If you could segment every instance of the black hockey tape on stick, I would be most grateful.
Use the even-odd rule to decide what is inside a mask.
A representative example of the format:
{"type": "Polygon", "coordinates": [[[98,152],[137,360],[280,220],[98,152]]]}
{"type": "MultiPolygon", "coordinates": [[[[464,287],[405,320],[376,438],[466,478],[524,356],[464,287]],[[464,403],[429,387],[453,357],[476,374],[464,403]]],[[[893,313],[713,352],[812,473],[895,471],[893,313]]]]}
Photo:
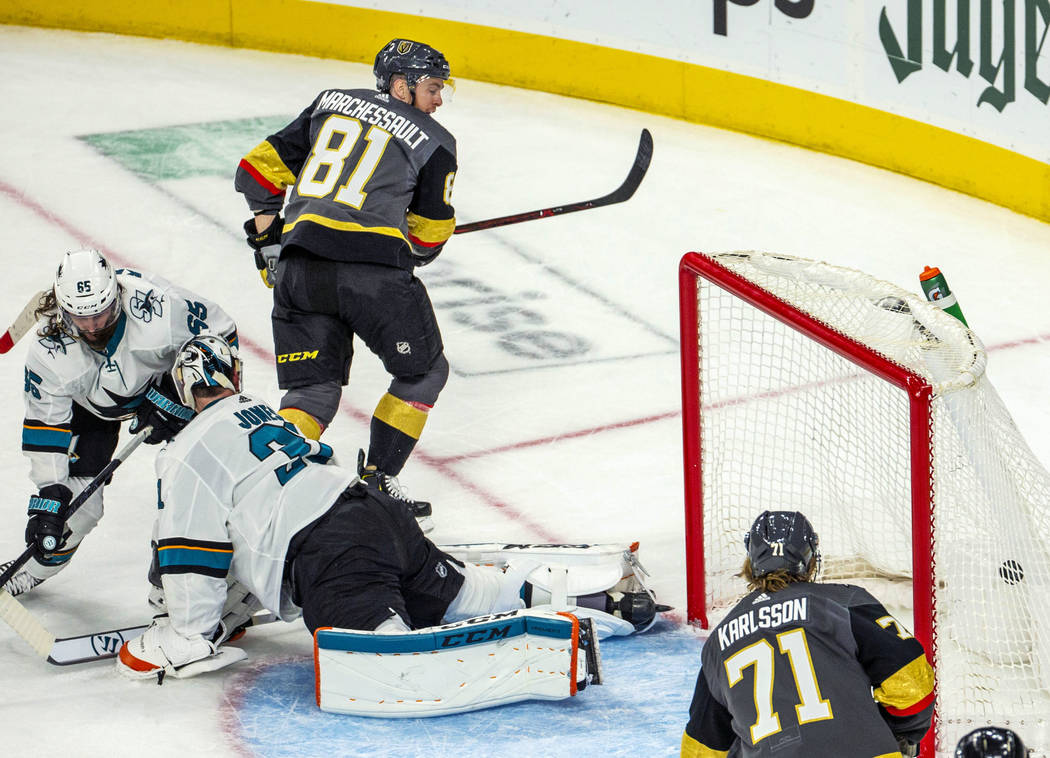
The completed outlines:
{"type": "Polygon", "coordinates": [[[0,354],[9,352],[13,347],[36,323],[36,312],[42,299],[51,290],[42,290],[32,297],[4,334],[0,336],[0,354]]]}
{"type": "Polygon", "coordinates": [[[464,224],[457,227],[454,233],[461,234],[584,210],[624,202],[632,197],[645,175],[651,162],[653,147],[652,135],[647,129],[643,129],[634,161],[627,177],[617,189],[606,195],[595,199],[464,224]]]}
{"type": "MultiPolygon", "coordinates": [[[[102,486],[119,465],[139,446],[152,430],[152,426],[146,426],[126,443],[102,470],[70,503],[67,519],[102,486]]],[[[24,552],[0,575],[0,589],[4,586],[17,571],[32,557],[36,546],[28,546],[24,552]]]]}

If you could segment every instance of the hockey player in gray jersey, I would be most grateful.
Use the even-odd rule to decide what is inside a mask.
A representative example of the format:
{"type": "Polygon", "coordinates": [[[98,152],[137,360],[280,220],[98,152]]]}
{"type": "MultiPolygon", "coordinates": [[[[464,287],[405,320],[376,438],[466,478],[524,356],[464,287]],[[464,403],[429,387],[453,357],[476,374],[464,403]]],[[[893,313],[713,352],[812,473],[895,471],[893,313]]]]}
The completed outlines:
{"type": "MultiPolygon", "coordinates": [[[[330,446],[307,438],[263,401],[240,392],[240,365],[235,350],[219,337],[205,334],[189,341],[180,352],[172,372],[181,402],[194,407],[196,415],[157,457],[159,508],[155,533],[157,562],[166,600],[166,614],[158,617],[143,635],[122,646],[116,667],[128,677],[189,676],[223,667],[244,657],[243,651],[223,645],[237,621],[224,619],[228,582],[238,584],[284,621],[302,617],[311,632],[326,627],[395,633],[523,607],[520,595],[525,576],[535,563],[501,569],[460,562],[425,538],[405,504],[361,483],[354,473],[333,464],[330,446]]],[[[540,620],[564,625],[565,619],[540,610],[540,620]]],[[[571,624],[574,646],[581,632],[571,624]]]]}
{"type": "Polygon", "coordinates": [[[6,583],[5,589],[14,596],[26,592],[63,569],[103,514],[103,486],[98,489],[67,521],[66,515],[71,499],[108,464],[116,448],[121,420],[134,418],[130,431],[152,426],[147,444],[164,442],[185,421],[171,414],[167,399],[173,392],[168,375],[180,346],[192,336],[208,328],[236,341],[235,324],[215,303],[161,279],[125,269],[117,270],[96,250],[78,250],[64,254],[52,289],[37,312],[43,323],[26,357],[24,391],[25,411],[21,448],[30,461],[30,478],[39,491],[29,501],[26,543],[36,548],[33,558],[6,583]]]}
{"type": "Polygon", "coordinates": [[[279,387],[286,390],[279,413],[316,440],[335,417],[343,386],[348,382],[355,333],[381,360],[393,380],[373,411],[367,458],[358,464],[363,480],[410,505],[424,524],[431,504],[407,498],[397,480],[448,377],[449,369],[434,312],[424,285],[412,272],[435,259],[456,228],[451,196],[457,166],[455,138],[432,117],[452,85],[449,66],[442,53],[422,43],[395,38],[377,54],[374,69],[378,89],[329,89],[322,92],[294,121],[250,151],[238,165],[235,184],[256,216],[244,225],[265,283],[275,288],[272,320],[279,387]]]}
{"type": "Polygon", "coordinates": [[[766,511],[757,518],[744,540],[747,556],[742,573],[751,590],[712,631],[701,653],[702,662],[681,747],[682,758],[773,757],[898,758],[917,755],[917,747],[930,726],[933,709],[934,678],[921,644],[862,587],[840,584],[820,584],[813,581],[819,566],[818,538],[805,516],[798,512],[766,511]]]}

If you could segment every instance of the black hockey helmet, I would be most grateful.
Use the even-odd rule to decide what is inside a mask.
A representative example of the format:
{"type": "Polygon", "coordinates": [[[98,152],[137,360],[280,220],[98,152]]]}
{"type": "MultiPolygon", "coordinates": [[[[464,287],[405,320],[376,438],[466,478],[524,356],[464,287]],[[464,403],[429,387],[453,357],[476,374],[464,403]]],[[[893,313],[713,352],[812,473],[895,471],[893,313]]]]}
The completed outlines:
{"type": "Polygon", "coordinates": [[[1028,752],[1020,737],[1010,729],[999,727],[983,727],[971,731],[960,740],[956,748],[955,754],[956,758],[1027,758],[1028,752]]]}
{"type": "Polygon", "coordinates": [[[426,78],[436,78],[447,81],[450,76],[450,67],[443,54],[426,44],[404,39],[398,38],[390,41],[377,53],[373,70],[376,77],[376,87],[381,92],[390,92],[392,75],[399,74],[405,77],[410,89],[414,89],[417,83],[426,78]]]}
{"type": "Polygon", "coordinates": [[[819,556],[819,538],[809,521],[801,512],[789,511],[765,511],[757,517],[744,539],[744,544],[750,560],[752,575],[757,578],[779,570],[785,570],[790,574],[801,577],[807,576],[811,559],[819,556]]]}

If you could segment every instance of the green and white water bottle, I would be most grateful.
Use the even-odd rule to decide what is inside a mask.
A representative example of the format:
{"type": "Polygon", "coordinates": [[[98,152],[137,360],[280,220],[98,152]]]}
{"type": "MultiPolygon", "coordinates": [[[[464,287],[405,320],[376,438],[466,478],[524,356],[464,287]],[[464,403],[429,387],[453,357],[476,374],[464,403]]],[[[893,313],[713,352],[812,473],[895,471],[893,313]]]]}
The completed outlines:
{"type": "Polygon", "coordinates": [[[921,286],[928,300],[934,303],[940,308],[955,317],[965,325],[968,325],[955,296],[950,290],[944,276],[938,268],[926,266],[919,276],[921,286]]]}

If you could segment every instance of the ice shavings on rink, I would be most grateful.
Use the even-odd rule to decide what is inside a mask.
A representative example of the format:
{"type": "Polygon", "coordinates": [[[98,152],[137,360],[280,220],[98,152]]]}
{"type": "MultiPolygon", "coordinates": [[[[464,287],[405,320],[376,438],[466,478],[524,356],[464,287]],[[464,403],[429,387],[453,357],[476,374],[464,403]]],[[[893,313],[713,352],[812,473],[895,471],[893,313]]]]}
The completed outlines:
{"type": "Polygon", "coordinates": [[[601,646],[606,684],[584,690],[574,698],[558,701],[532,701],[462,714],[424,719],[374,719],[321,712],[314,701],[314,671],[311,659],[303,659],[263,665],[233,677],[227,685],[227,722],[243,746],[256,755],[274,758],[347,754],[397,757],[454,755],[463,758],[519,753],[533,755],[677,756],[699,665],[702,637],[665,619],[645,634],[606,640],[601,646]]]}

